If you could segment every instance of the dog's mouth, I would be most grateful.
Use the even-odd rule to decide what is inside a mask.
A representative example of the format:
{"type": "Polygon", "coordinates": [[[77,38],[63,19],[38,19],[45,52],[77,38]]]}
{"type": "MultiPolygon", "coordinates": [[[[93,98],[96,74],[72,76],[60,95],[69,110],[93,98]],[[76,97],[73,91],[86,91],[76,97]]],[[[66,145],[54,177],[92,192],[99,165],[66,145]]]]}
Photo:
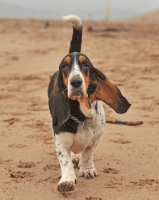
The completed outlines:
{"type": "Polygon", "coordinates": [[[79,90],[74,90],[74,92],[73,90],[69,96],[69,98],[73,99],[71,100],[76,100],[84,97],[84,95],[83,91],[79,90]]]}

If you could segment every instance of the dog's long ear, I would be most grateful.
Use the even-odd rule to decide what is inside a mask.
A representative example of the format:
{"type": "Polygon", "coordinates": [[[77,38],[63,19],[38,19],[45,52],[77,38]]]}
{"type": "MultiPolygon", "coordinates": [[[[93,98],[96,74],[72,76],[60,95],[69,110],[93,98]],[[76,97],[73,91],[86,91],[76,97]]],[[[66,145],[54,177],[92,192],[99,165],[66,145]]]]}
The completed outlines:
{"type": "Polygon", "coordinates": [[[49,106],[50,110],[53,120],[53,125],[54,133],[57,134],[60,130],[60,129],[65,122],[69,119],[70,114],[70,110],[69,101],[67,96],[64,91],[64,87],[62,79],[62,76],[60,72],[57,72],[52,78],[50,82],[48,91],[49,99],[49,106]]]}
{"type": "Polygon", "coordinates": [[[104,74],[97,69],[93,67],[93,71],[95,76],[96,76],[96,83],[97,85],[94,93],[90,95],[90,99],[93,100],[101,100],[107,104],[112,108],[118,113],[125,113],[129,108],[131,106],[125,97],[123,97],[119,89],[106,78],[104,74]]]}

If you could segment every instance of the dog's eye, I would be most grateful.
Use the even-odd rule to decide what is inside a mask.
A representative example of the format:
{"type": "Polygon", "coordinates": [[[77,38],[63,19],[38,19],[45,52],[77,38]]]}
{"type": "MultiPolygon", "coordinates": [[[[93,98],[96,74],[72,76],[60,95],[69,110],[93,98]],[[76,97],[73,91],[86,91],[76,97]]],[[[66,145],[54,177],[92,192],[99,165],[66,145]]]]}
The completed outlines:
{"type": "Polygon", "coordinates": [[[82,63],[82,67],[85,68],[87,68],[88,67],[86,63],[82,63]]]}
{"type": "Polygon", "coordinates": [[[64,70],[68,68],[68,65],[66,64],[65,63],[62,67],[64,70]]]}

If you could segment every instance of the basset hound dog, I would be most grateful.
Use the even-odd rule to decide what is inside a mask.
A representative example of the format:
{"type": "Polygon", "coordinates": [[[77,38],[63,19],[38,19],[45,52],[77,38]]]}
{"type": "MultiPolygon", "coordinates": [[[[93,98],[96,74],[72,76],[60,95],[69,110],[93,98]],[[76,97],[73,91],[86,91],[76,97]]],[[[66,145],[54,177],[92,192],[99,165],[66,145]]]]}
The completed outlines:
{"type": "Polygon", "coordinates": [[[106,123],[104,108],[103,110],[102,101],[108,105],[118,113],[124,113],[129,109],[130,105],[126,98],[122,96],[120,90],[113,84],[112,84],[102,72],[95,68],[89,59],[85,54],[80,53],[82,40],[82,23],[80,18],[75,15],[69,15],[64,17],[65,21],[72,23],[73,31],[72,39],[70,45],[69,53],[63,58],[59,66],[59,69],[51,78],[48,89],[49,107],[52,118],[52,127],[55,137],[56,152],[61,169],[61,178],[58,184],[57,190],[61,192],[74,191],[77,180],[75,175],[73,162],[78,162],[79,172],[79,176],[90,178],[97,176],[97,172],[93,160],[93,153],[105,128],[105,121],[106,123]]]}

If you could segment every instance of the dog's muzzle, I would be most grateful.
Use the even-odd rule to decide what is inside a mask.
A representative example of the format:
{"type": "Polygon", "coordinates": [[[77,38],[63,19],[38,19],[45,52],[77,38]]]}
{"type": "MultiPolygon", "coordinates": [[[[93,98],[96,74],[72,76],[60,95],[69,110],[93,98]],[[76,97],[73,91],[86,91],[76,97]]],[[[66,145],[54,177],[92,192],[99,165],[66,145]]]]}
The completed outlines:
{"type": "Polygon", "coordinates": [[[71,88],[70,95],[69,94],[70,98],[74,99],[79,98],[84,96],[84,93],[82,85],[83,82],[81,78],[79,77],[73,77],[70,81],[71,88]]]}

